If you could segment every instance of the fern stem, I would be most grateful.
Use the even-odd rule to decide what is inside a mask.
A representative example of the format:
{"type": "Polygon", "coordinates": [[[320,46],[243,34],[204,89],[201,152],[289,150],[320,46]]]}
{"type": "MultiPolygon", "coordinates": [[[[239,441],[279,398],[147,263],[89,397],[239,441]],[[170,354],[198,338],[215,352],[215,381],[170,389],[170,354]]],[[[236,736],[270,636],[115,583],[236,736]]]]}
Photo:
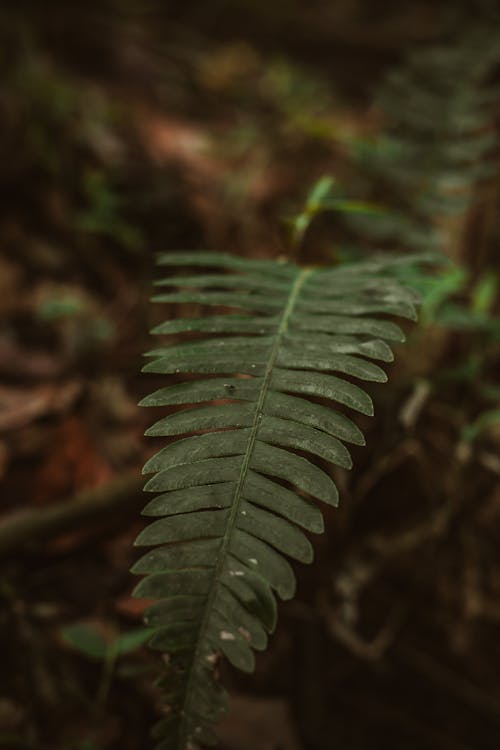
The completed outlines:
{"type": "Polygon", "coordinates": [[[231,538],[238,516],[242,492],[252,456],[260,425],[264,403],[269,389],[271,378],[280,346],[281,339],[287,330],[290,317],[302,287],[311,274],[315,272],[314,269],[303,269],[298,274],[291,288],[289,298],[280,320],[263,379],[262,385],[256,406],[255,415],[235,492],[234,497],[223,540],[221,544],[213,576],[213,582],[208,595],[202,620],[200,626],[197,644],[191,664],[189,677],[187,682],[184,709],[184,721],[181,725],[179,739],[179,750],[188,750],[191,746],[189,742],[187,717],[191,716],[192,686],[196,671],[196,666],[201,660],[207,629],[213,609],[213,605],[226,557],[231,538]]]}

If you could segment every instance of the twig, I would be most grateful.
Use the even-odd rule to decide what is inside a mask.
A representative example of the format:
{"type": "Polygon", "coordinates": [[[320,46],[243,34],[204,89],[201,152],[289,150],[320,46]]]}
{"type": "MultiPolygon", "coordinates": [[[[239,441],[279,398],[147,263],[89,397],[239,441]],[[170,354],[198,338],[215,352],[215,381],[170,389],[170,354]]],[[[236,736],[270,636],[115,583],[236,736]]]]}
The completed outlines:
{"type": "Polygon", "coordinates": [[[452,502],[448,502],[422,523],[399,533],[391,535],[375,534],[366,541],[366,547],[375,552],[383,558],[391,558],[414,550],[430,539],[440,538],[447,531],[450,521],[461,506],[452,502]]]}
{"type": "Polygon", "coordinates": [[[0,522],[0,557],[10,556],[21,547],[41,539],[45,540],[68,530],[73,530],[85,522],[106,517],[113,511],[140,506],[139,492],[144,482],[135,471],[122,476],[99,488],[83,491],[72,498],[47,508],[14,513],[0,522]]]}
{"type": "Polygon", "coordinates": [[[433,659],[428,653],[400,644],[397,648],[397,652],[407,666],[436,684],[446,689],[453,695],[467,705],[472,706],[497,722],[500,718],[500,704],[498,695],[489,693],[477,686],[454,670],[433,659]]]}
{"type": "Polygon", "coordinates": [[[374,662],[380,660],[391,646],[394,641],[402,619],[402,609],[398,606],[389,615],[388,619],[372,639],[366,640],[347,624],[341,621],[336,615],[334,611],[323,604],[322,611],[325,623],[331,636],[339,641],[360,659],[374,662]]]}
{"type": "Polygon", "coordinates": [[[425,380],[420,380],[416,382],[412,392],[408,398],[403,404],[400,410],[399,416],[399,420],[407,430],[414,429],[416,424],[425,405],[428,400],[431,393],[431,384],[425,380]]]}

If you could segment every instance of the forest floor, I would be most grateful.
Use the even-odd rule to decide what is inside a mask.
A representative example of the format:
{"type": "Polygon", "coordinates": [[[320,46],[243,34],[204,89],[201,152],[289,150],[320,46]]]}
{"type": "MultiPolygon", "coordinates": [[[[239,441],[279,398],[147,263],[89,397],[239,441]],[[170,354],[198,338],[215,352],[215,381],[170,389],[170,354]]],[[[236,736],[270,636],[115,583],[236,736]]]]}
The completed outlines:
{"type": "MultiPolygon", "coordinates": [[[[275,19],[267,19],[276,44],[270,45],[256,13],[236,23],[229,18],[219,39],[201,9],[191,24],[180,10],[175,22],[160,13],[158,25],[96,6],[65,13],[56,1],[43,21],[35,4],[23,16],[9,2],[1,20],[6,86],[0,97],[3,204],[0,219],[0,477],[2,496],[0,511],[1,607],[0,748],[38,750],[133,750],[148,747],[148,735],[162,705],[154,683],[161,670],[159,655],[145,649],[141,623],[146,602],[132,598],[135,537],[143,526],[139,470],[158,445],[142,436],[159,411],[136,408],[139,400],[163,381],[139,374],[142,355],[150,346],[148,331],[163,315],[149,304],[155,251],[180,248],[219,248],[255,258],[290,255],[288,219],[299,211],[312,184],[325,174],[334,176],[350,198],[351,150],[383,127],[369,94],[390,67],[399,63],[403,45],[434,38],[432,7],[402,11],[398,26],[383,17],[375,34],[323,10],[325,25],[339,19],[334,55],[319,19],[295,8],[278,34],[275,19]]],[[[434,381],[431,371],[454,363],[469,341],[420,327],[392,368],[390,393],[372,389],[378,405],[376,420],[362,419],[368,447],[354,450],[355,472],[338,472],[342,509],[326,514],[327,534],[315,540],[316,560],[308,569],[297,566],[298,598],[281,606],[278,629],[252,677],[227,673],[234,709],[220,728],[223,750],[496,750],[500,736],[500,569],[498,428],[472,446],[463,439],[463,429],[482,404],[466,380],[434,381]]],[[[300,253],[300,262],[333,261],[344,235],[331,216],[318,219],[300,253]]]]}

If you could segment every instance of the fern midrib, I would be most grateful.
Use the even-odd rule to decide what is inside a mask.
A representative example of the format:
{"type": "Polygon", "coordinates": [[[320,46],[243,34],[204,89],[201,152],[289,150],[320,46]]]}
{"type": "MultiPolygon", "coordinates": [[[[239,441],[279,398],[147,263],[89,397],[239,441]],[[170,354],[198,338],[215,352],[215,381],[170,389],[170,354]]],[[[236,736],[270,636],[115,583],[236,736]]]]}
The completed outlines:
{"type": "Polygon", "coordinates": [[[183,717],[180,734],[180,750],[184,750],[187,746],[187,720],[191,714],[192,690],[192,683],[196,676],[196,670],[206,638],[206,632],[213,609],[213,604],[222,571],[238,515],[241,499],[241,494],[252,456],[262,416],[262,411],[269,387],[282,337],[287,331],[289,320],[301,289],[308,277],[313,273],[315,269],[303,269],[298,274],[293,284],[275,336],[256,406],[255,415],[248,441],[247,447],[235,491],[234,499],[228,519],[226,529],[215,566],[212,581],[199,631],[196,648],[191,662],[189,675],[186,688],[183,717]]]}

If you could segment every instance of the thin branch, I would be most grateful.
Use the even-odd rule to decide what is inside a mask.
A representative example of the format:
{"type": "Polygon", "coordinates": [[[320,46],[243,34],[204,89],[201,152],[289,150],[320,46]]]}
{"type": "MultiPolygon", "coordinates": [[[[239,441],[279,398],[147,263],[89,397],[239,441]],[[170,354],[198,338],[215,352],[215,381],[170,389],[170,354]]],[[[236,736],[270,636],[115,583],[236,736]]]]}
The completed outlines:
{"type": "Polygon", "coordinates": [[[43,538],[44,541],[66,531],[76,529],[83,523],[104,518],[114,511],[122,511],[134,507],[139,508],[141,504],[140,491],[144,480],[136,472],[123,475],[101,487],[80,492],[74,497],[50,507],[14,513],[0,521],[0,557],[7,557],[16,552],[19,548],[37,541],[43,538]]]}

